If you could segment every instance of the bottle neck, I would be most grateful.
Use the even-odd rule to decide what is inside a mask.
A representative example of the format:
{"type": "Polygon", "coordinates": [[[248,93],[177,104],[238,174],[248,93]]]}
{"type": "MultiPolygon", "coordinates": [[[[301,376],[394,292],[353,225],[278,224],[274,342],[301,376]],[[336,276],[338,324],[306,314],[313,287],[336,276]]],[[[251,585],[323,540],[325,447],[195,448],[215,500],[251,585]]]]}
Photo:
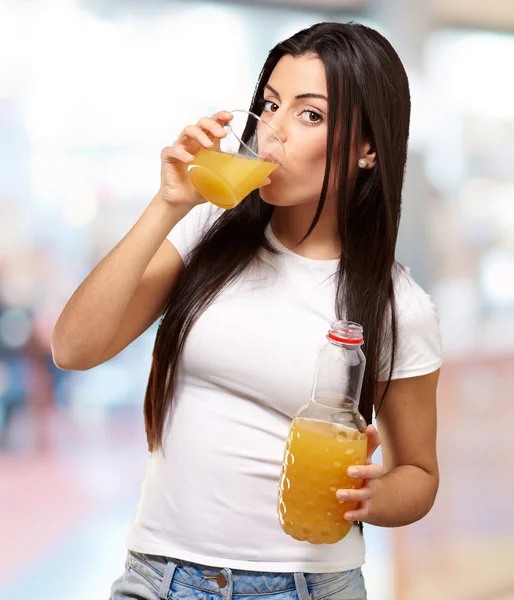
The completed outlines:
{"type": "Polygon", "coordinates": [[[312,397],[311,402],[329,409],[340,411],[354,412],[358,409],[357,402],[347,397],[335,394],[317,394],[312,397]]]}
{"type": "Polygon", "coordinates": [[[327,337],[328,342],[334,346],[341,348],[348,351],[357,351],[362,347],[362,342],[358,343],[351,343],[347,341],[343,341],[332,338],[329,333],[327,337]]]}

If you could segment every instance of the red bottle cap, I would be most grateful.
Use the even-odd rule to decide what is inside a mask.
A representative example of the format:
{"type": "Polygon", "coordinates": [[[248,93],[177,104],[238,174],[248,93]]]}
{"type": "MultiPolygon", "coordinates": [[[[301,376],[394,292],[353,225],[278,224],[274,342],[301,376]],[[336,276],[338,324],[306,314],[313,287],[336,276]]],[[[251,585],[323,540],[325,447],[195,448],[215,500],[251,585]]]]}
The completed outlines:
{"type": "Polygon", "coordinates": [[[334,321],[332,324],[327,337],[334,341],[346,344],[357,345],[361,345],[363,342],[363,329],[361,325],[350,321],[334,321]]]}

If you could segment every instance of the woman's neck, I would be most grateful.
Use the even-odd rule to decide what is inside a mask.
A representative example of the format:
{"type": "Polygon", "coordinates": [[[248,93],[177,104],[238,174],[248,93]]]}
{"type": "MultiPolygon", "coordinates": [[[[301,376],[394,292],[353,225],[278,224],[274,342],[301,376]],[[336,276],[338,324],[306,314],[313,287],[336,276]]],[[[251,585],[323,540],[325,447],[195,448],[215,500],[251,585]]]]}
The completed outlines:
{"type": "Polygon", "coordinates": [[[314,218],[317,207],[317,203],[286,207],[275,207],[271,221],[271,226],[274,234],[285,247],[304,257],[319,260],[331,260],[340,258],[341,250],[337,224],[337,213],[335,206],[331,207],[327,200],[317,225],[307,239],[299,245],[300,240],[305,236],[314,218]]]}

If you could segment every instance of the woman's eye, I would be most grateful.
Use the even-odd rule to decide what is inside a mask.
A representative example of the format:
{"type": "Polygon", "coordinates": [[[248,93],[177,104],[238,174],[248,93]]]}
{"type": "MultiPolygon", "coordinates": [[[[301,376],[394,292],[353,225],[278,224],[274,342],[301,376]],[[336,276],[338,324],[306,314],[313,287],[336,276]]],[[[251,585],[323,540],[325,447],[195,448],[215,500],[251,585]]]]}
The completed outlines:
{"type": "Polygon", "coordinates": [[[305,110],[301,113],[303,118],[303,115],[307,115],[307,117],[302,119],[309,124],[314,125],[318,124],[319,123],[323,120],[322,116],[318,113],[314,111],[310,110],[305,110]]]}
{"type": "MultiPolygon", "coordinates": [[[[311,110],[307,109],[302,111],[301,116],[303,121],[310,125],[314,125],[318,124],[323,121],[323,117],[318,112],[311,110]]],[[[268,100],[264,104],[264,111],[266,112],[273,113],[278,111],[279,107],[276,103],[268,100]]]]}
{"type": "Polygon", "coordinates": [[[279,108],[277,104],[276,104],[271,101],[265,101],[264,110],[268,112],[276,112],[278,109],[279,108]]]}

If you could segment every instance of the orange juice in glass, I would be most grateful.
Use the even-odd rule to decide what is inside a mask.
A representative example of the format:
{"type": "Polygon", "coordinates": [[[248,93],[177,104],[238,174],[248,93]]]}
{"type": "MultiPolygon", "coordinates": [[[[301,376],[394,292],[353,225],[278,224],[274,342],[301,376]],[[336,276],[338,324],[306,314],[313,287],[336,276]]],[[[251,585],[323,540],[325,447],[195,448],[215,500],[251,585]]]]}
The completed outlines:
{"type": "Polygon", "coordinates": [[[268,123],[249,111],[233,110],[233,120],[225,126],[228,135],[219,143],[219,149],[201,149],[188,167],[189,178],[200,195],[217,206],[227,209],[234,208],[254,190],[258,188],[283,161],[285,157],[285,149],[283,143],[268,123]]]}

